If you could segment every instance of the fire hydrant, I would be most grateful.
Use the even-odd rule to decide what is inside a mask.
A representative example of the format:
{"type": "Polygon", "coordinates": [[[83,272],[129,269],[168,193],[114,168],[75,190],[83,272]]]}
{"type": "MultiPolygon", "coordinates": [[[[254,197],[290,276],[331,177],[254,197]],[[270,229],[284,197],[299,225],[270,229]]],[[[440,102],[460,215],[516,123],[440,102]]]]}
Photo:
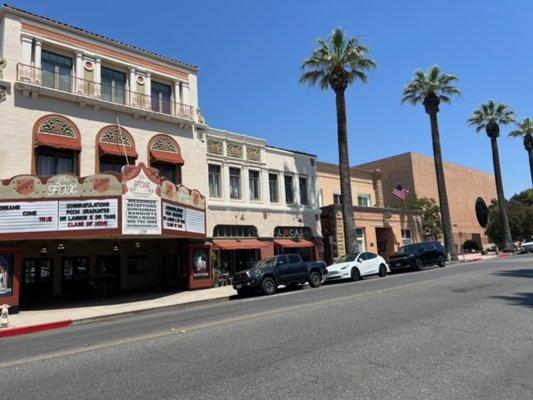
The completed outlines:
{"type": "Polygon", "coordinates": [[[8,314],[9,306],[10,305],[4,304],[0,306],[0,328],[4,328],[8,326],[8,318],[9,312],[8,314]]]}

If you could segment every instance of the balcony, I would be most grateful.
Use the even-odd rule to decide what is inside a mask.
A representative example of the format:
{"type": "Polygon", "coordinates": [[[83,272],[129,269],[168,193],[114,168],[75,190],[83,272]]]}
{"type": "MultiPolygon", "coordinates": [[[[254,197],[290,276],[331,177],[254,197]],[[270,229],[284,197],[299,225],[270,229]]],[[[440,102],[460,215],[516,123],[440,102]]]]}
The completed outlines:
{"type": "Polygon", "coordinates": [[[127,90],[121,86],[108,85],[74,77],[70,74],[64,74],[35,67],[30,65],[17,64],[17,88],[29,92],[61,98],[65,97],[83,104],[92,104],[96,108],[103,107],[130,113],[138,117],[144,116],[148,119],[153,118],[167,120],[175,122],[179,120],[189,125],[195,120],[192,106],[168,100],[160,96],[144,94],[127,90]]]}

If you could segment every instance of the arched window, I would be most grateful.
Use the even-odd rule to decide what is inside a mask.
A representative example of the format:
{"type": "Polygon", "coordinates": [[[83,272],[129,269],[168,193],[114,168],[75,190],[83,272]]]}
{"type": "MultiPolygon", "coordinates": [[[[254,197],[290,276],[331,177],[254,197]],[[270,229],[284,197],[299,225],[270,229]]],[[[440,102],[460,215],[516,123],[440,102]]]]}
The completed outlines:
{"type": "Polygon", "coordinates": [[[171,136],[164,134],[156,134],[150,141],[148,145],[150,166],[158,169],[160,175],[165,177],[175,184],[181,184],[181,168],[184,163],[179,145],[171,136]]]}
{"type": "Polygon", "coordinates": [[[81,140],[80,133],[76,125],[69,119],[60,115],[53,114],[41,117],[34,125],[33,133],[34,159],[32,171],[37,175],[44,176],[48,176],[65,173],[79,174],[78,156],[81,149],[81,140]]]}
{"type": "Polygon", "coordinates": [[[99,168],[98,172],[113,171],[120,173],[123,166],[129,164],[134,165],[138,155],[136,151],[134,138],[125,128],[121,127],[119,132],[118,125],[108,125],[100,130],[96,138],[97,145],[98,163],[99,168]]]}

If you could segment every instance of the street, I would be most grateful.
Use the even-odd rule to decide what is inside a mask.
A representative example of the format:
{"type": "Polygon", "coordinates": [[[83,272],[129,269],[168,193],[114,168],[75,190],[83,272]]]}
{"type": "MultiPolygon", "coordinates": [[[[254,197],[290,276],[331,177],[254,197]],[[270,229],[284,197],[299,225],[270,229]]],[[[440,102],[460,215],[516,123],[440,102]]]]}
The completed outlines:
{"type": "Polygon", "coordinates": [[[511,256],[487,261],[365,279],[358,282],[329,284],[317,289],[306,288],[269,297],[259,296],[75,326],[61,330],[0,340],[0,398],[8,399],[362,399],[533,399],[533,256],[511,256]]]}

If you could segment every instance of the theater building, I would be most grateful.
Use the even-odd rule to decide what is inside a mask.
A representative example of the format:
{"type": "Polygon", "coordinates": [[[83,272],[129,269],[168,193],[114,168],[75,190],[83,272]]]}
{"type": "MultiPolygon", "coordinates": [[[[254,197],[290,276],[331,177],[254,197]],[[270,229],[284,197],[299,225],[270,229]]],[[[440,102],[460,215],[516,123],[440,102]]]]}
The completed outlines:
{"type": "MultiPolygon", "coordinates": [[[[480,198],[488,205],[497,198],[494,174],[444,161],[444,170],[453,234],[457,247],[461,246],[466,240],[473,240],[482,245],[487,245],[489,241],[484,228],[480,225],[476,216],[476,203],[480,198]]],[[[380,169],[383,173],[383,188],[385,204],[391,206],[399,201],[392,194],[393,189],[399,184],[408,189],[412,196],[433,198],[438,205],[439,201],[434,162],[433,157],[411,152],[409,152],[366,163],[356,167],[366,169],[380,169]]]]}
{"type": "Polygon", "coordinates": [[[271,147],[266,144],[265,140],[221,130],[209,129],[206,139],[208,174],[207,206],[208,210],[207,234],[212,244],[216,259],[216,266],[224,273],[231,274],[251,266],[258,259],[286,252],[297,252],[306,260],[322,259],[322,244],[315,155],[271,147]]]}
{"type": "MultiPolygon", "coordinates": [[[[351,168],[351,184],[357,240],[360,251],[368,251],[381,255],[386,259],[396,251],[401,246],[422,240],[421,223],[420,215],[413,210],[385,207],[383,188],[383,173],[379,170],[375,169],[351,168]]],[[[321,210],[321,225],[324,242],[324,259],[329,263],[346,253],[343,219],[341,205],[340,182],[339,169],[338,165],[319,162],[317,169],[317,177],[321,210]]]]}
{"type": "Polygon", "coordinates": [[[81,294],[105,295],[116,290],[160,286],[193,288],[213,286],[207,238],[204,194],[207,190],[205,122],[198,108],[197,67],[10,7],[5,5],[0,11],[0,125],[1,129],[0,170],[3,178],[0,189],[0,303],[6,302],[15,307],[43,296],[81,294]]]}

